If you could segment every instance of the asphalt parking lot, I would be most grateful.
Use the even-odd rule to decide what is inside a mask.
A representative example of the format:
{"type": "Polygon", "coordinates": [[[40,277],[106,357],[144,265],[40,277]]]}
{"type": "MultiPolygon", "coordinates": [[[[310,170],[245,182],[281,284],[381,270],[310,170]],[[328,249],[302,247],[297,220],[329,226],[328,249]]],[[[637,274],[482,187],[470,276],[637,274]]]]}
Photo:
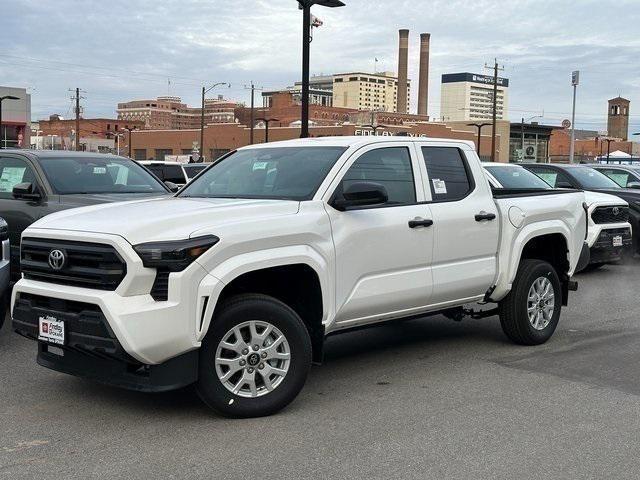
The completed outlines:
{"type": "Polygon", "coordinates": [[[218,418],[207,410],[190,389],[159,396],[116,390],[47,370],[35,364],[35,344],[10,332],[7,324],[0,334],[0,478],[213,478],[218,479],[333,478],[637,478],[640,467],[640,297],[638,293],[640,262],[579,275],[580,288],[563,312],[557,333],[547,345],[532,348],[512,346],[502,335],[497,318],[456,323],[441,317],[409,321],[330,338],[325,366],[315,367],[303,392],[289,408],[274,417],[241,421],[218,418]]]}

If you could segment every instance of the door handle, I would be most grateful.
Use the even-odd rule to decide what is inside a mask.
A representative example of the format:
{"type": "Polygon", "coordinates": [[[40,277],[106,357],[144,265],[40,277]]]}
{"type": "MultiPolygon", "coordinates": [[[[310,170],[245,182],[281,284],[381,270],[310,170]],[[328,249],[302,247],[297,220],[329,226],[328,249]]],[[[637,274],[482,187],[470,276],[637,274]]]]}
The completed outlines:
{"type": "Polygon", "coordinates": [[[484,211],[481,211],[481,212],[475,215],[475,220],[479,222],[482,221],[488,220],[488,221],[496,219],[496,215],[492,213],[488,213],[484,211]]]}
{"type": "Polygon", "coordinates": [[[413,228],[412,229],[420,227],[429,227],[433,225],[433,220],[429,219],[424,219],[422,218],[418,217],[413,220],[408,221],[409,228],[413,228]]]}

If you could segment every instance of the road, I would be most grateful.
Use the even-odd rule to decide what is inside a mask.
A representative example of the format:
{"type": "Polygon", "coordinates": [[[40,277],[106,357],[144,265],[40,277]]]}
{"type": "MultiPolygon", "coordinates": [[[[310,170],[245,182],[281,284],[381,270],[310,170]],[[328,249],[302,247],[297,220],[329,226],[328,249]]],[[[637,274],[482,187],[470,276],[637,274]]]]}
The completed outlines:
{"type": "Polygon", "coordinates": [[[207,411],[190,389],[159,395],[126,392],[49,371],[35,364],[35,344],[10,332],[6,325],[0,333],[0,478],[177,478],[250,479],[309,478],[327,479],[524,478],[636,478],[640,468],[640,262],[579,275],[580,290],[572,295],[553,340],[541,347],[513,347],[502,334],[496,317],[456,323],[439,316],[393,324],[333,337],[328,342],[326,364],[314,368],[301,396],[283,412],[273,417],[248,420],[224,420],[207,411]]]}

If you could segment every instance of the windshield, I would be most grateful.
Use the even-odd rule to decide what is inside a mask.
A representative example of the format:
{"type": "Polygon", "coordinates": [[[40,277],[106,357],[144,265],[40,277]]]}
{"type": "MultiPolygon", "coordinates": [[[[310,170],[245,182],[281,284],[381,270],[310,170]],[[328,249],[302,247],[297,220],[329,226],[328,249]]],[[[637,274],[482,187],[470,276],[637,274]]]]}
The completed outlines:
{"type": "Polygon", "coordinates": [[[187,197],[230,198],[252,198],[302,200],[310,200],[331,168],[346,149],[342,147],[281,147],[238,150],[210,168],[185,188],[178,196],[187,197]]]}
{"type": "Polygon", "coordinates": [[[185,164],[183,166],[188,178],[190,179],[194,178],[194,177],[208,166],[207,164],[185,164]]]}
{"type": "Polygon", "coordinates": [[[485,166],[485,169],[496,178],[503,188],[508,189],[529,189],[533,188],[542,189],[550,189],[550,186],[536,175],[521,167],[517,167],[485,166]]]}
{"type": "Polygon", "coordinates": [[[605,175],[595,169],[587,167],[575,167],[567,170],[578,182],[583,189],[617,189],[621,187],[605,175]]]}
{"type": "Polygon", "coordinates": [[[41,158],[39,161],[52,188],[58,194],[129,193],[167,193],[166,188],[156,179],[143,168],[133,161],[121,158],[72,157],[66,158],[41,158]]]}

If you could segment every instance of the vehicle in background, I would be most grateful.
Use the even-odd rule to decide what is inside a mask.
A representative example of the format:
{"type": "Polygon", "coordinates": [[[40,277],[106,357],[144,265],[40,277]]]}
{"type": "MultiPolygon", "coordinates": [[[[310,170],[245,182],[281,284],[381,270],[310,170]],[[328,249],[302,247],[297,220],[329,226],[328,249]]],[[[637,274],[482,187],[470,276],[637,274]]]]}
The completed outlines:
{"type": "Polygon", "coordinates": [[[621,187],[626,188],[640,189],[640,166],[635,165],[599,164],[593,164],[589,166],[603,173],[621,187]]]}
{"type": "Polygon", "coordinates": [[[20,238],[23,230],[35,221],[53,212],[89,205],[171,195],[169,188],[146,170],[132,160],[120,156],[81,152],[38,150],[0,150],[0,214],[8,224],[11,247],[11,263],[12,281],[18,281],[20,274],[20,238]]]}
{"type": "Polygon", "coordinates": [[[562,308],[576,284],[570,279],[588,248],[583,244],[587,226],[583,192],[539,189],[532,193],[491,192],[472,142],[406,137],[326,137],[256,145],[239,149],[207,169],[172,198],[89,207],[46,217],[23,232],[23,278],[14,286],[13,330],[38,342],[38,363],[48,368],[135,390],[164,391],[195,383],[203,402],[225,415],[246,417],[272,414],[290,403],[302,388],[313,359],[320,363],[326,335],[396,319],[440,313],[457,320],[467,315],[477,318],[498,315],[505,335],[517,344],[536,345],[546,342],[556,329],[562,308]],[[468,310],[476,302],[495,304],[493,310],[468,310]]]}
{"type": "Polygon", "coordinates": [[[623,236],[623,246],[628,246],[627,251],[632,254],[640,253],[640,190],[629,188],[623,188],[601,172],[589,166],[578,164],[545,164],[523,163],[522,166],[537,175],[554,188],[567,188],[611,194],[624,200],[629,204],[628,209],[619,209],[614,211],[612,207],[597,211],[597,221],[601,223],[609,223],[620,219],[628,221],[632,227],[630,235],[626,230],[622,229],[618,233],[614,233],[612,238],[602,240],[614,242],[613,237],[623,236]]]}
{"type": "Polygon", "coordinates": [[[185,185],[199,173],[210,165],[210,163],[188,163],[165,161],[139,161],[139,163],[153,173],[160,179],[164,181],[168,181],[173,183],[180,187],[185,185]]]}
{"type": "Polygon", "coordinates": [[[0,330],[4,323],[8,307],[10,303],[10,246],[9,241],[8,226],[6,222],[3,218],[0,218],[0,243],[1,247],[0,270],[0,330]]]}
{"type": "MultiPolygon", "coordinates": [[[[587,269],[595,269],[607,263],[617,262],[622,258],[623,252],[625,235],[618,233],[623,230],[631,233],[631,226],[628,221],[628,203],[617,196],[593,191],[585,191],[585,200],[587,208],[589,222],[586,240],[590,250],[590,260],[587,269]],[[616,212],[616,215],[609,215],[608,212],[616,212]]],[[[493,189],[530,189],[534,188],[551,189],[552,187],[539,177],[518,164],[496,163],[483,163],[489,181],[493,189]]]]}

